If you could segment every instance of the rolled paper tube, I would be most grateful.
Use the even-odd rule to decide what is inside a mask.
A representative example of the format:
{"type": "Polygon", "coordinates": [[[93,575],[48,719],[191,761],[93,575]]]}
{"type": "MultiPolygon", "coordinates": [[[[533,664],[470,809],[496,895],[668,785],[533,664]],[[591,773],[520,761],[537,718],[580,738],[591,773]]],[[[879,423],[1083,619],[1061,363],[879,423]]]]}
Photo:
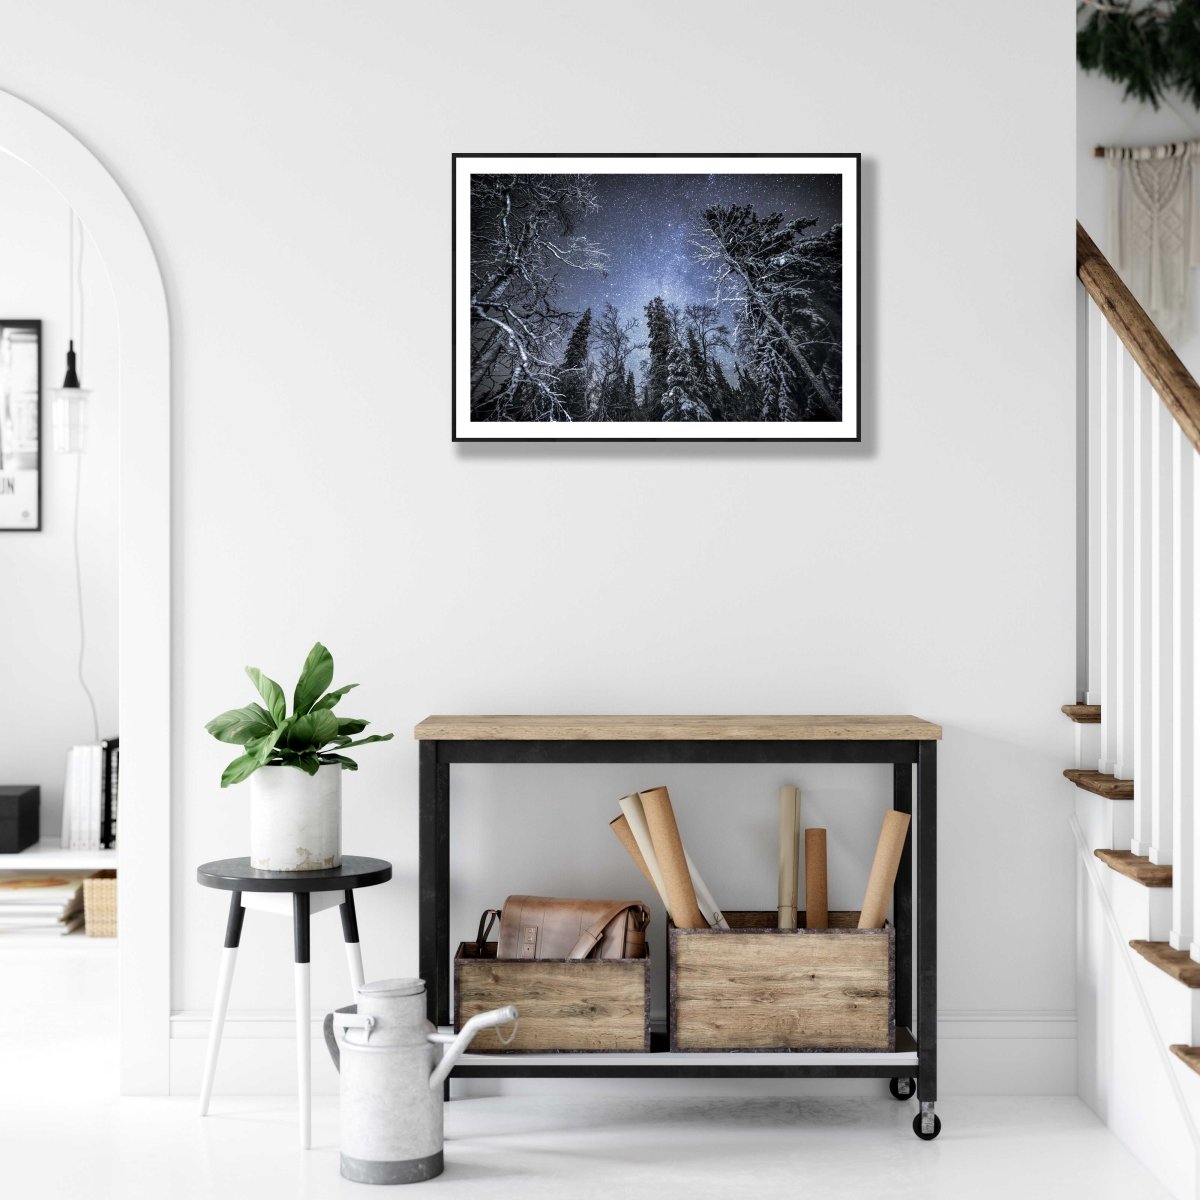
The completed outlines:
{"type": "Polygon", "coordinates": [[[805,832],[806,929],[823,929],[828,927],[827,848],[827,836],[825,828],[807,828],[805,832]]]}
{"type": "Polygon", "coordinates": [[[723,929],[730,929],[729,924],[717,906],[712,894],[706,886],[693,862],[685,849],[684,856],[696,895],[698,905],[701,910],[702,914],[711,925],[723,929]]]}
{"type": "Polygon", "coordinates": [[[881,928],[885,921],[888,902],[894,886],[910,822],[910,815],[892,810],[885,815],[858,923],[858,929],[881,928]]]}
{"type": "Polygon", "coordinates": [[[665,886],[671,919],[677,928],[707,928],[708,924],[697,904],[696,896],[669,795],[665,786],[638,793],[665,886]]]}
{"type": "Polygon", "coordinates": [[[653,890],[657,893],[658,889],[657,885],[630,829],[628,821],[623,813],[610,822],[610,827],[626,850],[653,890]]]}
{"type": "Polygon", "coordinates": [[[779,866],[778,929],[796,929],[799,811],[799,790],[793,786],[784,786],[779,789],[779,866]]]}
{"type": "Polygon", "coordinates": [[[670,909],[666,887],[645,816],[641,800],[637,793],[620,798],[619,804],[629,830],[642,857],[653,886],[668,913],[670,909]]]}

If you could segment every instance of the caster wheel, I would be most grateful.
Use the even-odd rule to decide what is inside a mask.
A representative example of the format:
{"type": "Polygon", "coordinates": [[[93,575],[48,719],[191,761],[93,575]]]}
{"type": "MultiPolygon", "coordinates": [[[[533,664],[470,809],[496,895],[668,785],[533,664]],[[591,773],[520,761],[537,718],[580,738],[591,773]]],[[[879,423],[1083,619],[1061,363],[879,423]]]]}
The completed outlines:
{"type": "Polygon", "coordinates": [[[929,1141],[934,1139],[940,1134],[942,1125],[940,1118],[935,1113],[934,1120],[934,1127],[933,1132],[929,1133],[922,1132],[921,1125],[921,1117],[919,1113],[914,1119],[913,1124],[913,1130],[917,1137],[923,1140],[929,1141]]]}
{"type": "Polygon", "coordinates": [[[904,1101],[912,1098],[915,1094],[915,1080],[911,1078],[892,1078],[889,1082],[889,1091],[893,1098],[899,1101],[904,1101]]]}

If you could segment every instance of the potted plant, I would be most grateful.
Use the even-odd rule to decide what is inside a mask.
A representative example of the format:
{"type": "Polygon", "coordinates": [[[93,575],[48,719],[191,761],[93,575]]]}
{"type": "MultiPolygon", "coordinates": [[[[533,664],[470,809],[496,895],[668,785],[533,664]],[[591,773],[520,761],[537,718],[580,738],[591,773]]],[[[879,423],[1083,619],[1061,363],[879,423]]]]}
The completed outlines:
{"type": "Polygon", "coordinates": [[[222,788],[250,779],[251,867],[276,871],[323,870],[341,865],[341,771],[357,769],[357,762],[343,752],[372,742],[391,740],[393,734],[374,734],[354,740],[370,723],[360,718],[339,718],[331,710],[356,683],[328,691],[334,672],[333,657],[319,641],[309,652],[294,691],[290,716],[282,687],[253,666],[245,669],[263,701],[225,712],[208,722],[205,728],[218,740],[243,747],[244,752],[226,767],[221,778],[222,788]]]}

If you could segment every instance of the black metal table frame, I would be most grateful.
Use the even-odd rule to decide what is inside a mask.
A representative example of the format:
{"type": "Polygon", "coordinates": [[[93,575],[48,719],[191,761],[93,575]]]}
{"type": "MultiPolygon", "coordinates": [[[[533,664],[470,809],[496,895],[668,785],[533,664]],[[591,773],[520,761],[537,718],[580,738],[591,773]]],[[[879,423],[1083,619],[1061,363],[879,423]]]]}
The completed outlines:
{"type": "Polygon", "coordinates": [[[459,1065],[452,1074],[458,1077],[835,1077],[844,1078],[916,1076],[920,1115],[930,1132],[937,1093],[936,988],[937,946],[936,800],[936,740],[436,740],[421,740],[419,750],[419,970],[426,983],[428,1018],[440,1027],[450,1024],[450,767],[459,764],[782,764],[827,763],[893,765],[893,809],[912,814],[915,832],[907,840],[894,890],[893,911],[896,934],[896,1027],[911,1030],[913,1017],[912,970],[915,946],[917,1065],[806,1063],[803,1051],[784,1064],[747,1063],[745,1054],[730,1052],[726,1063],[682,1063],[669,1050],[652,1054],[658,1061],[642,1064],[605,1062],[603,1056],[580,1057],[563,1063],[529,1063],[514,1055],[487,1065],[459,1065]],[[913,841],[918,847],[914,926],[913,841]]]}

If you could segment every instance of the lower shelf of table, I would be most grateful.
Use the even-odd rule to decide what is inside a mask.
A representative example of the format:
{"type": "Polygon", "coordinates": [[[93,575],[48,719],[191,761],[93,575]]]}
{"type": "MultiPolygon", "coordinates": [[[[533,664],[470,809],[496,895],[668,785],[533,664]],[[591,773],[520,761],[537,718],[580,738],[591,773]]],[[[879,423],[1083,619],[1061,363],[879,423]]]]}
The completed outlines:
{"type": "MultiPolygon", "coordinates": [[[[452,1074],[458,1078],[507,1077],[590,1077],[594,1078],[657,1077],[807,1077],[884,1078],[919,1075],[917,1044],[908,1028],[898,1029],[896,1051],[694,1052],[673,1052],[667,1049],[665,1034],[653,1034],[651,1052],[633,1053],[572,1053],[464,1054],[452,1074]]],[[[443,1032],[452,1032],[451,1027],[443,1027],[443,1032]]]]}

